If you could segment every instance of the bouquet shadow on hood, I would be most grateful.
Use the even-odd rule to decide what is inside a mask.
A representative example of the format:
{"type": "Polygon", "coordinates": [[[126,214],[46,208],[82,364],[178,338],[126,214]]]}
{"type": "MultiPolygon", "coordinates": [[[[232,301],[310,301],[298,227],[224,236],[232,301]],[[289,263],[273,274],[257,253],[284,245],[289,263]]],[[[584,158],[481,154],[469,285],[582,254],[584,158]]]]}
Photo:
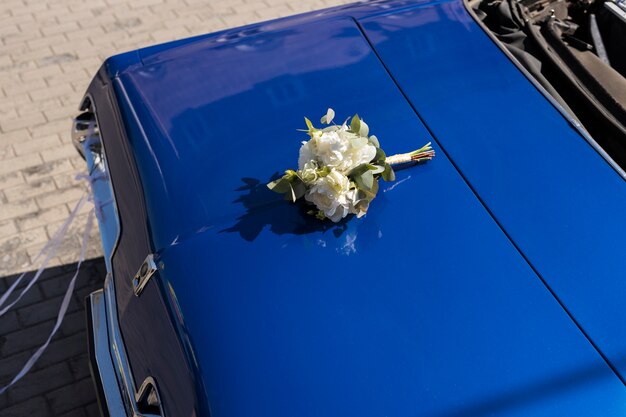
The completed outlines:
{"type": "MultiPolygon", "coordinates": [[[[267,188],[268,181],[263,181],[253,178],[242,178],[243,185],[234,190],[243,194],[233,201],[234,204],[242,204],[247,211],[238,218],[236,224],[219,232],[239,233],[243,239],[250,242],[255,240],[262,231],[269,226],[269,231],[279,235],[289,234],[298,235],[319,232],[331,231],[337,239],[347,230],[347,222],[354,216],[350,215],[337,223],[319,220],[307,213],[312,206],[299,202],[294,204],[267,188]]],[[[281,176],[277,172],[270,178],[271,182],[281,176]]]]}

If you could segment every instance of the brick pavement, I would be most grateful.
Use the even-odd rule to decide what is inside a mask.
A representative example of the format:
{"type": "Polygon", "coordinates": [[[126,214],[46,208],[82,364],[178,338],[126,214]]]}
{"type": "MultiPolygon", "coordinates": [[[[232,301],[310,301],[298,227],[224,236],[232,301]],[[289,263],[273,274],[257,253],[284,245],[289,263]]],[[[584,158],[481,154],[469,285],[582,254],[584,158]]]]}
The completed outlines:
{"type": "MultiPolygon", "coordinates": [[[[351,2],[351,0],[56,0],[1,0],[0,5],[0,277],[31,268],[31,261],[44,244],[57,229],[81,195],[84,185],[73,178],[83,169],[83,163],[71,145],[69,133],[71,117],[76,114],[76,107],[91,78],[105,58],[114,54],[153,44],[269,19],[351,2]]],[[[56,265],[76,261],[79,252],[80,228],[74,227],[66,240],[61,251],[51,264],[56,265]]],[[[92,237],[88,255],[93,257],[101,255],[96,229],[92,237]]]]}
{"type": "MultiPolygon", "coordinates": [[[[99,417],[94,390],[90,376],[87,352],[87,338],[83,302],[86,295],[102,286],[106,268],[102,258],[85,262],[78,277],[75,292],[62,325],[49,346],[31,371],[0,397],[0,415],[7,417],[35,416],[40,417],[99,417]]],[[[53,327],[66,288],[75,271],[76,265],[70,264],[47,269],[38,281],[15,307],[0,319],[0,386],[5,386],[21,368],[30,356],[47,338],[53,327]]],[[[0,280],[0,293],[4,292],[18,275],[13,275],[0,280]]]]}

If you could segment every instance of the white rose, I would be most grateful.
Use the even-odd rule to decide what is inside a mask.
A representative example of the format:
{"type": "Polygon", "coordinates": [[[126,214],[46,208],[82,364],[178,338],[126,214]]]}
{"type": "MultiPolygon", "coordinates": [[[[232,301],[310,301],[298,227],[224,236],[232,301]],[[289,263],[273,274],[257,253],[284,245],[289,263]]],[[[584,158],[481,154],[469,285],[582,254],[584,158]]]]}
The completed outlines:
{"type": "Polygon", "coordinates": [[[318,178],[318,172],[317,174],[318,167],[318,163],[315,161],[307,161],[302,167],[299,171],[300,178],[307,184],[314,183],[318,178]]]}
{"type": "MultiPolygon", "coordinates": [[[[354,136],[354,137],[350,139],[350,146],[344,157],[345,161],[347,162],[346,171],[348,171],[363,163],[368,163],[372,161],[376,155],[376,147],[370,144],[367,138],[354,136]]],[[[346,134],[353,135],[347,131],[346,134]]]]}
{"type": "Polygon", "coordinates": [[[303,142],[299,152],[298,169],[300,170],[304,170],[306,164],[316,159],[315,143],[312,141],[303,142]]]}
{"type": "Polygon", "coordinates": [[[298,165],[300,170],[304,170],[304,166],[309,162],[314,161],[318,162],[319,166],[327,166],[330,168],[334,168],[343,173],[347,173],[358,165],[372,161],[376,154],[376,147],[369,143],[367,138],[359,136],[349,131],[347,125],[333,127],[324,131],[315,131],[309,141],[303,143],[300,149],[298,165]]]}
{"type": "Polygon", "coordinates": [[[314,138],[310,141],[315,141],[316,151],[316,157],[321,164],[329,167],[330,168],[335,168],[343,172],[350,161],[346,161],[345,158],[350,147],[350,140],[345,135],[341,135],[338,130],[323,132],[319,138],[314,138]]]}
{"type": "Polygon", "coordinates": [[[318,179],[305,194],[305,199],[313,204],[324,213],[327,218],[336,223],[349,214],[353,209],[353,198],[351,198],[350,182],[347,176],[334,169],[326,176],[318,179]]]}

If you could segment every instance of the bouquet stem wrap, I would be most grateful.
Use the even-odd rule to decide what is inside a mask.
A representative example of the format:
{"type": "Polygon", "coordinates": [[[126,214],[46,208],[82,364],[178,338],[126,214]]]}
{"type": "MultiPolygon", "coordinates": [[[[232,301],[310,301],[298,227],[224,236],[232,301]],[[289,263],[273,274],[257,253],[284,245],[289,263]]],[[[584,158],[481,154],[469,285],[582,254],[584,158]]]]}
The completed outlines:
{"type": "Polygon", "coordinates": [[[435,156],[435,152],[431,149],[431,144],[430,142],[421,148],[412,152],[392,155],[387,157],[385,161],[388,164],[397,169],[398,167],[405,166],[408,164],[424,162],[431,159],[435,156]]]}

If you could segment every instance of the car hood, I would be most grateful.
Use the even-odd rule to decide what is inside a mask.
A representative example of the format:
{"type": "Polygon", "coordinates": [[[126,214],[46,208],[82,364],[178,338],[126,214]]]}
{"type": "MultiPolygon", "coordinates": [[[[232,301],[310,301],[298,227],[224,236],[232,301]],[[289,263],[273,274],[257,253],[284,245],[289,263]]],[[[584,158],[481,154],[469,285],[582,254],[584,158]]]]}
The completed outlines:
{"type": "MultiPolygon", "coordinates": [[[[120,72],[114,81],[135,162],[140,176],[152,245],[161,266],[158,279],[212,416],[392,415],[396,416],[531,415],[618,415],[623,411],[624,385],[538,275],[477,192],[472,182],[450,157],[445,145],[460,133],[440,137],[429,127],[429,116],[441,126],[446,113],[445,95],[457,106],[453,97],[489,94],[470,85],[469,73],[444,71],[437,77],[420,79],[421,67],[431,68],[440,61],[419,60],[452,43],[443,32],[421,38],[408,49],[388,51],[381,46],[411,25],[425,28],[442,27],[479,37],[480,30],[457,1],[409,6],[401,15],[383,9],[370,17],[339,14],[312,21],[215,36],[142,56],[142,65],[120,72]],[[399,172],[395,183],[384,183],[366,217],[336,224],[317,221],[266,188],[265,183],[296,164],[304,115],[314,120],[332,106],[340,119],[359,112],[388,154],[410,151],[432,140],[437,156],[432,162],[399,172]],[[421,85],[444,83],[457,87],[430,99],[438,114],[416,112],[418,94],[409,90],[411,68],[399,66],[405,53],[421,85]]],[[[474,125],[462,119],[471,135],[457,147],[469,150],[478,140],[474,125]]],[[[167,387],[169,383],[154,365],[150,372],[167,387]]],[[[555,133],[571,128],[564,122],[552,127],[555,133]]],[[[459,120],[448,118],[447,123],[460,129],[459,120]]],[[[492,59],[495,45],[486,54],[492,59]]]]}

